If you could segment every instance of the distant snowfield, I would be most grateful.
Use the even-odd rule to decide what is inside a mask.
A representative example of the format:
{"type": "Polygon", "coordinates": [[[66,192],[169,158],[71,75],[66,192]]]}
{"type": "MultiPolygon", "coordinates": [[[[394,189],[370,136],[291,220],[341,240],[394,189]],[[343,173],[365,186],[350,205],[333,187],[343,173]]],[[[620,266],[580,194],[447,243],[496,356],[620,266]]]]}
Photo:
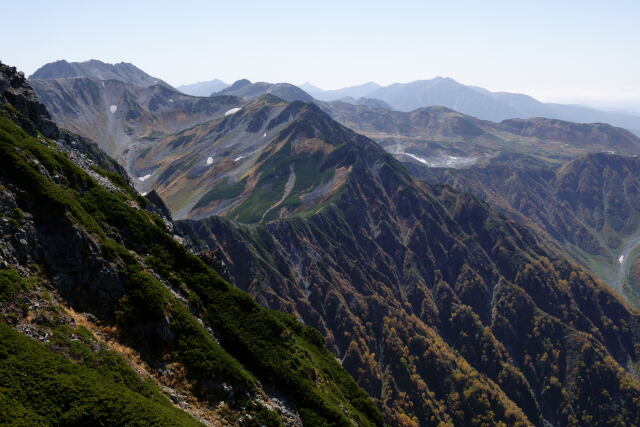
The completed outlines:
{"type": "Polygon", "coordinates": [[[225,116],[228,116],[237,113],[241,108],[239,107],[235,107],[237,108],[233,108],[225,112],[225,116]]]}
{"type": "Polygon", "coordinates": [[[151,178],[151,174],[148,174],[138,178],[139,181],[143,182],[149,178],[150,176],[151,178]]]}
{"type": "Polygon", "coordinates": [[[403,154],[416,160],[430,167],[450,168],[463,167],[473,165],[477,160],[477,158],[471,157],[459,157],[447,155],[423,158],[413,154],[405,152],[398,154],[403,154]]]}
{"type": "Polygon", "coordinates": [[[115,105],[111,105],[110,108],[111,113],[115,113],[117,110],[117,106],[115,105]]]}
{"type": "Polygon", "coordinates": [[[213,163],[213,159],[212,157],[208,157],[206,163],[207,165],[211,165],[213,163]]]}

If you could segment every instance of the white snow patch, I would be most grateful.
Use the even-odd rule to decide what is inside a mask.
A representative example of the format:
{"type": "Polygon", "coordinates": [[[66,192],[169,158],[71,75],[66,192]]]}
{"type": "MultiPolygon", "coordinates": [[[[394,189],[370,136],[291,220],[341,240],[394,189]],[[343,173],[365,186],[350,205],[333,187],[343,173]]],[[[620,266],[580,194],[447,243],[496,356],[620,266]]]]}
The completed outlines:
{"type": "Polygon", "coordinates": [[[208,157],[206,163],[207,165],[211,165],[213,162],[213,157],[208,157]]]}
{"type": "Polygon", "coordinates": [[[145,197],[143,196],[145,196],[149,193],[146,192],[142,192],[141,194],[140,192],[141,196],[145,197]]]}
{"type": "Polygon", "coordinates": [[[225,116],[231,115],[237,113],[241,108],[239,107],[235,107],[237,108],[233,108],[225,112],[225,116]]]}
{"type": "Polygon", "coordinates": [[[447,155],[440,156],[434,157],[423,158],[416,155],[409,153],[405,152],[403,153],[399,153],[410,157],[430,167],[440,167],[451,168],[469,166],[473,164],[477,161],[477,158],[469,157],[459,157],[447,155]]]}
{"type": "Polygon", "coordinates": [[[111,113],[115,113],[117,110],[117,106],[115,105],[111,105],[110,108],[111,113]]]}
{"type": "Polygon", "coordinates": [[[235,157],[234,162],[236,162],[240,160],[245,157],[247,156],[240,156],[236,158],[235,157]]]}
{"type": "Polygon", "coordinates": [[[624,255],[621,255],[619,258],[619,262],[621,265],[624,261],[624,257],[625,259],[624,255]]]}
{"type": "Polygon", "coordinates": [[[175,101],[173,100],[175,99],[171,98],[170,97],[169,102],[173,103],[175,101]]]}
{"type": "Polygon", "coordinates": [[[150,176],[151,178],[151,174],[148,174],[138,178],[139,181],[143,182],[149,178],[150,176]]]}
{"type": "Polygon", "coordinates": [[[264,131],[263,137],[266,137],[267,135],[266,131],[265,133],[264,131]]]}

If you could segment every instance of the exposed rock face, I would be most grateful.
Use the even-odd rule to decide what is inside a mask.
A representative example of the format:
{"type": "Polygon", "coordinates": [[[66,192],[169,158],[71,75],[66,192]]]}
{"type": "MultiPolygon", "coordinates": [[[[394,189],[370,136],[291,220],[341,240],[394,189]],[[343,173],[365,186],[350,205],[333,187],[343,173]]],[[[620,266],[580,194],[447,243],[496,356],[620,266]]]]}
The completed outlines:
{"type": "Polygon", "coordinates": [[[28,85],[23,73],[17,71],[15,67],[11,67],[0,63],[0,94],[18,111],[10,111],[14,120],[21,120],[20,124],[33,135],[38,131],[42,132],[46,137],[55,138],[59,137],[57,127],[52,121],[46,109],[37,99],[35,95],[28,85]]]}

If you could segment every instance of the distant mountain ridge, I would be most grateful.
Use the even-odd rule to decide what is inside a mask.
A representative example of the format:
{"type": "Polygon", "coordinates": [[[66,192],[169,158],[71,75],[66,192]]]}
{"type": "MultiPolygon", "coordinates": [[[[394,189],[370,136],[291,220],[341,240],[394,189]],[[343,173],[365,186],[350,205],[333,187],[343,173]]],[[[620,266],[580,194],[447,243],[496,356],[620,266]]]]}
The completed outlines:
{"type": "Polygon", "coordinates": [[[188,95],[197,96],[209,96],[213,93],[224,89],[230,85],[219,79],[213,79],[213,80],[178,86],[177,89],[183,93],[188,95]]]}
{"type": "Polygon", "coordinates": [[[373,83],[329,91],[313,93],[314,98],[324,101],[335,101],[347,96],[372,98],[384,101],[394,109],[407,112],[418,108],[439,105],[485,120],[500,121],[507,119],[540,117],[585,123],[602,122],[625,128],[640,135],[640,116],[598,110],[593,108],[576,105],[568,105],[553,103],[543,103],[528,95],[505,92],[492,92],[486,89],[474,86],[468,86],[446,77],[437,77],[429,80],[420,80],[407,83],[396,83],[383,87],[373,83]],[[355,91],[357,95],[351,93],[355,91]]]}
{"type": "Polygon", "coordinates": [[[34,72],[28,79],[54,79],[80,77],[82,76],[95,78],[99,80],[116,80],[135,85],[145,87],[156,85],[160,85],[171,87],[169,84],[144,72],[132,64],[123,62],[115,64],[106,63],[98,60],[93,59],[85,62],[68,62],[65,60],[61,60],[46,64],[34,72]]]}
{"type": "Polygon", "coordinates": [[[226,88],[211,94],[212,96],[231,95],[250,100],[266,94],[274,95],[286,101],[292,102],[294,101],[313,102],[314,98],[303,90],[296,86],[288,83],[278,83],[256,82],[254,83],[247,79],[241,79],[226,88]]]}
{"type": "Polygon", "coordinates": [[[569,122],[555,119],[538,118],[505,120],[499,123],[475,118],[441,106],[424,107],[408,112],[397,111],[341,102],[318,102],[318,105],[340,123],[373,139],[400,160],[426,163],[432,166],[456,166],[456,162],[467,165],[506,152],[522,153],[554,161],[571,159],[586,153],[609,151],[630,155],[640,155],[640,138],[628,130],[601,123],[591,124],[569,122]]]}

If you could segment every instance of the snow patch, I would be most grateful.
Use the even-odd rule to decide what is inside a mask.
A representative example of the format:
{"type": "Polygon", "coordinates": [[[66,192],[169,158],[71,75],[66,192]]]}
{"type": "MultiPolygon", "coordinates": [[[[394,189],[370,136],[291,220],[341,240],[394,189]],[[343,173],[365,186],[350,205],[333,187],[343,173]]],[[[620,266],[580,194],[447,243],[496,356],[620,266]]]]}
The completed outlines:
{"type": "Polygon", "coordinates": [[[140,192],[141,196],[145,197],[143,196],[145,196],[149,193],[146,192],[142,192],[141,194],[140,192]]]}
{"type": "Polygon", "coordinates": [[[469,157],[459,157],[447,155],[432,157],[423,158],[413,154],[405,152],[400,153],[412,158],[430,167],[437,167],[452,168],[468,166],[473,165],[477,160],[477,158],[469,157]]]}
{"type": "Polygon", "coordinates": [[[237,108],[233,108],[225,112],[225,116],[228,116],[237,113],[241,108],[239,107],[235,107],[237,108]]]}
{"type": "Polygon", "coordinates": [[[207,165],[211,165],[213,162],[213,157],[208,157],[206,163],[207,165]]]}
{"type": "Polygon", "coordinates": [[[110,108],[111,113],[115,113],[117,110],[117,106],[115,105],[111,105],[110,108]]]}
{"type": "Polygon", "coordinates": [[[175,101],[173,100],[175,99],[171,98],[170,97],[169,102],[173,103],[175,101]]]}
{"type": "Polygon", "coordinates": [[[139,181],[143,182],[149,178],[150,176],[151,178],[151,174],[148,174],[138,178],[139,181]]]}
{"type": "Polygon", "coordinates": [[[266,137],[267,135],[266,131],[265,133],[264,131],[263,137],[266,137]]]}
{"type": "Polygon", "coordinates": [[[619,263],[622,264],[623,264],[625,256],[623,255],[622,254],[619,258],[619,263]]]}

